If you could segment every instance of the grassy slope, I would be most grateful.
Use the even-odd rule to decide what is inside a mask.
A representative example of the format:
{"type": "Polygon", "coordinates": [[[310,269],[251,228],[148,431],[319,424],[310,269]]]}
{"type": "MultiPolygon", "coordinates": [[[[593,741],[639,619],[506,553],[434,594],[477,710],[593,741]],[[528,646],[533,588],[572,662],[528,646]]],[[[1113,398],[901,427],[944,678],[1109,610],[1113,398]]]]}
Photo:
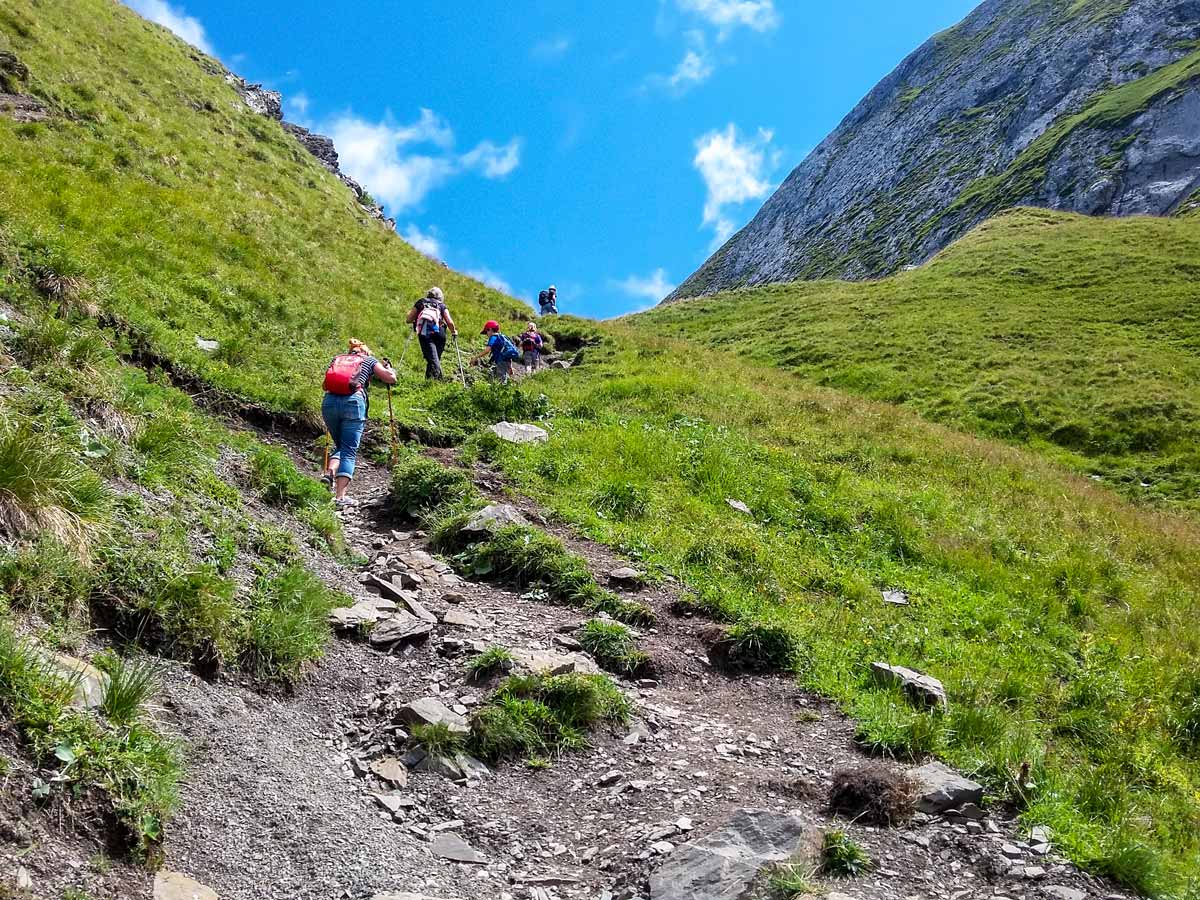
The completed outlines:
{"type": "MultiPolygon", "coordinates": [[[[1163,893],[1198,871],[1200,706],[1195,629],[1200,542],[1195,524],[1131,505],[1039,457],[929,425],[905,410],[855,399],[654,334],[659,327],[679,327],[699,305],[658,312],[634,325],[605,325],[606,346],[588,349],[588,364],[568,373],[549,372],[517,391],[405,383],[397,411],[409,423],[457,440],[488,420],[546,418],[555,434],[548,446],[504,449],[477,437],[467,447],[494,454],[521,487],[599,538],[684,577],[703,605],[738,627],[739,653],[747,663],[792,667],[806,683],[836,698],[861,720],[864,740],[897,755],[937,752],[983,777],[994,794],[1021,802],[1028,821],[1052,824],[1075,859],[1163,893]],[[867,683],[865,663],[882,658],[923,668],[947,682],[953,708],[947,717],[921,714],[867,683]],[[882,605],[880,587],[907,589],[913,604],[902,609],[882,605]],[[1034,763],[1035,788],[1016,784],[1022,761],[1034,763]],[[732,511],[725,498],[744,499],[754,516],[732,511]]],[[[238,99],[182,45],[107,0],[82,0],[71,8],[15,0],[0,17],[0,36],[32,67],[34,87],[79,117],[27,128],[0,121],[0,152],[17,162],[0,172],[0,229],[5,235],[6,297],[50,328],[67,328],[66,355],[95,327],[77,315],[64,326],[29,288],[36,264],[83,275],[95,286],[92,299],[138,326],[164,356],[247,398],[312,414],[323,363],[350,330],[396,354],[403,331],[389,297],[410,297],[437,278],[466,326],[516,305],[423,259],[354,209],[346,192],[268,122],[241,110],[238,99]],[[223,341],[216,359],[195,350],[195,334],[223,341]]],[[[870,321],[909,309],[906,338],[870,367],[932,395],[943,390],[962,415],[975,368],[994,354],[1024,379],[1019,392],[995,386],[1003,396],[1030,396],[1046,370],[1045,399],[1095,354],[1069,360],[1067,296],[1090,336],[1121,329],[1138,338],[1133,357],[1187,361],[1183,353],[1150,346],[1187,340],[1180,303],[1169,303],[1183,260],[1196,258],[1187,226],[1137,244],[1100,269],[1080,271],[1063,219],[1021,213],[1000,219],[926,270],[885,285],[821,286],[864,313],[837,333],[843,349],[886,340],[888,330],[870,321]],[[1038,296],[1047,327],[964,302],[986,294],[1038,296]],[[1082,282],[1121,285],[1121,322],[1091,314],[1082,282]],[[1036,363],[999,342],[983,356],[972,329],[1043,347],[1036,363]],[[1010,233],[1000,274],[987,235],[1010,233]],[[956,315],[927,337],[932,302],[956,315]],[[1153,325],[1150,307],[1158,301],[1176,312],[1153,325]],[[904,305],[888,300],[894,285],[909,286],[904,305]],[[935,385],[934,355],[949,386],[935,385]],[[908,343],[926,348],[915,366],[908,343]]],[[[143,479],[158,494],[187,490],[172,436],[200,434],[202,471],[216,473],[216,449],[232,439],[208,430],[179,396],[117,368],[110,377],[135,388],[104,390],[102,399],[145,425],[173,412],[112,474],[143,479]]],[[[67,405],[57,429],[36,409],[5,410],[34,424],[79,465],[78,410],[89,386],[51,383],[48,390],[67,405]]],[[[219,582],[201,579],[164,598],[184,624],[227,612],[245,635],[246,612],[230,608],[219,582]]],[[[223,495],[213,485],[159,515],[199,523],[223,495]]],[[[212,515],[212,569],[239,543],[238,517],[212,515]]],[[[824,350],[820,332],[775,328],[762,353],[785,333],[797,353],[824,350]]],[[[265,494],[304,495],[289,475],[264,466],[265,494]]],[[[1181,377],[1164,374],[1142,380],[1182,405],[1181,377]]],[[[1077,387],[1065,407],[1082,427],[1092,427],[1077,387]]],[[[251,609],[290,608],[266,586],[251,609]]],[[[751,312],[755,324],[774,307],[767,290],[751,312]]],[[[53,574],[44,556],[24,558],[35,575],[53,574]]]]}
{"type": "Polygon", "coordinates": [[[1016,210],[984,224],[922,268],[873,283],[818,282],[772,286],[662,307],[634,319],[640,328],[682,336],[793,371],[813,381],[875,399],[908,405],[933,419],[983,435],[1027,443],[1074,467],[1119,484],[1129,495],[1156,497],[1200,509],[1200,317],[1195,304],[1195,279],[1200,270],[1200,223],[1194,219],[1099,220],[1036,210],[1016,210]]]}
{"type": "Polygon", "coordinates": [[[80,271],[96,284],[101,304],[141,328],[160,351],[220,386],[279,408],[310,408],[319,388],[318,371],[351,333],[398,358],[401,350],[397,320],[432,283],[441,284],[462,324],[477,332],[486,314],[519,313],[517,303],[422,256],[356,207],[349,191],[274,122],[252,113],[198,52],[111,0],[82,0],[69,4],[13,0],[0,18],[0,48],[12,49],[31,70],[30,88],[71,116],[51,123],[19,126],[0,118],[0,226],[19,244],[49,255],[58,267],[80,271]],[[195,347],[196,334],[222,342],[214,359],[195,347]]]}

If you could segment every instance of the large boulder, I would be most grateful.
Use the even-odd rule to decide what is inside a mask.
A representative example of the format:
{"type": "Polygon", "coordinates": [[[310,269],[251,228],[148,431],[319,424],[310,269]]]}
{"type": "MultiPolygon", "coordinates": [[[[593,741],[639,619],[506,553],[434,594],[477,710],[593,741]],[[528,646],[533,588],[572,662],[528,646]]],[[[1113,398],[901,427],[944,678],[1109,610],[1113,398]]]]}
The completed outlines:
{"type": "Polygon", "coordinates": [[[517,508],[508,504],[492,504],[480,510],[471,516],[460,531],[465,537],[483,539],[507,527],[515,525],[528,527],[529,523],[517,508]]]}
{"type": "Polygon", "coordinates": [[[875,681],[882,685],[900,687],[913,703],[926,707],[946,708],[948,704],[945,688],[939,680],[930,676],[902,666],[895,666],[882,662],[873,662],[871,666],[871,674],[875,681]]]}
{"type": "Polygon", "coordinates": [[[511,649],[513,666],[519,672],[538,675],[591,674],[601,674],[601,671],[591,658],[581,653],[561,653],[550,650],[534,649],[511,649]]]}
{"type": "Polygon", "coordinates": [[[65,654],[39,650],[39,654],[54,673],[74,686],[74,691],[70,705],[78,709],[92,709],[101,705],[109,682],[109,676],[87,662],[65,654]]]}
{"type": "Polygon", "coordinates": [[[518,444],[541,443],[548,441],[549,435],[547,431],[535,425],[502,422],[490,426],[489,430],[505,441],[518,444]]]}
{"type": "Polygon", "coordinates": [[[426,697],[412,702],[400,708],[396,715],[396,722],[412,725],[424,725],[445,724],[453,734],[465,735],[470,734],[470,727],[465,719],[452,711],[436,698],[426,697]]]}
{"type": "Polygon", "coordinates": [[[913,771],[912,775],[917,785],[916,809],[922,813],[937,814],[953,809],[958,809],[969,803],[978,805],[982,802],[984,790],[982,786],[960,775],[940,762],[932,762],[913,771]]]}
{"type": "Polygon", "coordinates": [[[650,880],[650,900],[741,900],[748,897],[759,875],[771,865],[790,862],[815,867],[819,859],[823,838],[822,830],[797,817],[760,809],[742,809],[737,811],[726,825],[702,838],[676,849],[650,880]]]}

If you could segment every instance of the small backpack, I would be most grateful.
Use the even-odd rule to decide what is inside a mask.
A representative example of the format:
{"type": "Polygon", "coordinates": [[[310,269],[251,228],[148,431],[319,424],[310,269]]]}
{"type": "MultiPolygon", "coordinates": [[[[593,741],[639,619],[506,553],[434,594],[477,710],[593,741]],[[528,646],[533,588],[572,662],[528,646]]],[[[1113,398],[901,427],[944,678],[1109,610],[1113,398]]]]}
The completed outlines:
{"type": "Polygon", "coordinates": [[[500,334],[503,344],[500,358],[504,361],[514,361],[521,358],[521,354],[511,340],[507,336],[500,334]]]}
{"type": "Polygon", "coordinates": [[[423,306],[416,320],[415,325],[418,334],[427,336],[439,333],[441,329],[441,309],[434,302],[423,306]]]}
{"type": "Polygon", "coordinates": [[[324,390],[329,393],[337,395],[346,396],[353,394],[357,391],[359,386],[355,384],[361,372],[364,357],[357,354],[343,354],[334,358],[327,369],[324,378],[324,390]]]}
{"type": "Polygon", "coordinates": [[[528,351],[533,350],[537,350],[539,346],[539,341],[537,335],[532,332],[526,332],[521,335],[521,345],[522,349],[528,351]]]}

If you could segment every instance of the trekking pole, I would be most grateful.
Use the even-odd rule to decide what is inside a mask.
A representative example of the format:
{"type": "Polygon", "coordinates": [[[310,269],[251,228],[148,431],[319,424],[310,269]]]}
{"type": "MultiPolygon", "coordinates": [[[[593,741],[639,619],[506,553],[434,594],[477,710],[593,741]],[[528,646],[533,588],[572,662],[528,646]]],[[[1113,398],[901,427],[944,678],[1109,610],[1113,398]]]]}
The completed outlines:
{"type": "Polygon", "coordinates": [[[464,388],[467,386],[467,382],[463,366],[461,352],[457,338],[457,334],[456,331],[453,335],[454,344],[456,352],[458,368],[464,388]]]}
{"type": "MultiPolygon", "coordinates": [[[[399,372],[403,367],[407,351],[409,347],[414,332],[410,330],[403,347],[399,365],[396,371],[399,372]]],[[[389,396],[390,394],[390,387],[389,389],[389,396]]]]}
{"type": "Polygon", "coordinates": [[[398,443],[393,404],[392,393],[392,385],[387,385],[387,391],[391,447],[390,462],[393,469],[398,461],[398,443]]]}

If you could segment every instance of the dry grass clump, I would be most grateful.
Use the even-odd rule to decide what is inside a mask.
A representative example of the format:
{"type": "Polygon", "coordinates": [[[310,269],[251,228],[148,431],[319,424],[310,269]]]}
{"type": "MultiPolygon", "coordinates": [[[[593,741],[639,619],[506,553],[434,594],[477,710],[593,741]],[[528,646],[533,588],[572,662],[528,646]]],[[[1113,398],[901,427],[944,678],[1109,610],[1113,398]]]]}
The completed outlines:
{"type": "Polygon", "coordinates": [[[829,799],[829,806],[832,811],[845,815],[865,824],[889,827],[905,823],[911,819],[914,812],[916,785],[907,773],[896,771],[876,762],[854,769],[844,769],[835,773],[829,799]]]}

